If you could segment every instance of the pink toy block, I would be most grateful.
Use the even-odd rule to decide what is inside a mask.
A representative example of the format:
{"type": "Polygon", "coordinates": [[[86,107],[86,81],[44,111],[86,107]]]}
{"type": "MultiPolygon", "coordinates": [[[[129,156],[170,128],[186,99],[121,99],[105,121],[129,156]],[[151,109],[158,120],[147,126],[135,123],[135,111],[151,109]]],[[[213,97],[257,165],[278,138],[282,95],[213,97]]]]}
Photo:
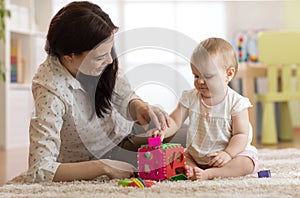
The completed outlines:
{"type": "Polygon", "coordinates": [[[160,145],[154,143],[149,145],[149,141],[147,145],[142,145],[138,150],[138,168],[139,176],[143,179],[156,180],[156,181],[168,179],[171,177],[184,172],[185,158],[184,152],[184,148],[179,144],[168,143],[164,144],[158,144],[160,145]],[[151,145],[156,145],[158,146],[149,146],[151,145]]]}
{"type": "Polygon", "coordinates": [[[153,138],[148,138],[148,146],[152,147],[159,146],[160,146],[162,142],[161,143],[161,138],[160,137],[157,137],[153,138]]]}

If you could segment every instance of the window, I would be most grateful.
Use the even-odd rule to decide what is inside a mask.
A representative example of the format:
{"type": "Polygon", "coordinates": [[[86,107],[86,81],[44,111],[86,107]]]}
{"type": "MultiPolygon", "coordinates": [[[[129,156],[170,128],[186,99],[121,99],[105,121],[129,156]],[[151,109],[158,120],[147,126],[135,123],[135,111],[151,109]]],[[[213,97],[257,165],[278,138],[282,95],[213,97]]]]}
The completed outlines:
{"type": "MultiPolygon", "coordinates": [[[[179,98],[183,90],[193,88],[193,76],[190,70],[189,60],[192,50],[198,42],[212,36],[225,37],[225,29],[224,2],[220,1],[188,1],[164,0],[160,1],[154,0],[94,0],[93,2],[99,5],[104,11],[108,13],[115,24],[121,28],[116,35],[116,42],[115,44],[120,65],[132,86],[143,99],[151,104],[158,104],[168,112],[172,111],[176,106],[179,98]],[[152,28],[156,27],[155,32],[152,28]]],[[[71,0],[60,1],[56,0],[59,8],[71,0]]]]}
{"type": "Polygon", "coordinates": [[[189,60],[192,50],[198,42],[212,36],[225,37],[225,22],[223,2],[195,1],[129,1],[124,0],[121,5],[122,15],[122,22],[120,30],[120,34],[125,34],[135,29],[148,28],[153,27],[165,29],[171,34],[159,34],[159,30],[130,37],[142,43],[135,48],[131,49],[125,45],[130,46],[131,39],[125,39],[122,42],[127,51],[120,56],[120,64],[133,87],[136,91],[143,99],[151,104],[158,104],[169,113],[175,108],[183,90],[193,88],[193,76],[190,70],[189,60]],[[172,38],[167,45],[156,44],[152,45],[146,41],[154,39],[163,42],[172,38]],[[142,46],[143,42],[146,45],[142,46]]]}

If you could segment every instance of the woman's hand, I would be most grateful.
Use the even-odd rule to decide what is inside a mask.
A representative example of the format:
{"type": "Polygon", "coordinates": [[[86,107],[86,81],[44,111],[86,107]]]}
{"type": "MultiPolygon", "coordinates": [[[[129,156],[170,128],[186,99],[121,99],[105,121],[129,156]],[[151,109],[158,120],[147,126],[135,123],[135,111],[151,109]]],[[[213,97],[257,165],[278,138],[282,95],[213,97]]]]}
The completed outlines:
{"type": "Polygon", "coordinates": [[[107,176],[111,179],[118,178],[118,179],[134,177],[135,176],[134,173],[136,172],[136,168],[132,165],[128,163],[120,161],[114,160],[104,159],[98,160],[101,161],[105,167],[105,171],[107,176]]]}
{"type": "Polygon", "coordinates": [[[156,128],[154,128],[146,132],[147,136],[150,137],[160,137],[162,142],[163,142],[163,140],[165,136],[165,134],[163,130],[160,130],[156,128]]]}
{"type": "Polygon", "coordinates": [[[146,103],[139,99],[135,99],[129,102],[129,111],[133,119],[137,120],[144,128],[144,129],[148,131],[150,119],[152,121],[157,129],[162,130],[166,129],[170,124],[170,118],[168,114],[166,112],[155,106],[152,106],[147,103],[146,103]]]}
{"type": "Polygon", "coordinates": [[[229,162],[232,158],[227,152],[223,151],[222,151],[218,153],[212,153],[207,155],[207,157],[211,157],[213,158],[208,164],[209,166],[220,167],[224,166],[225,164],[229,162]]]}

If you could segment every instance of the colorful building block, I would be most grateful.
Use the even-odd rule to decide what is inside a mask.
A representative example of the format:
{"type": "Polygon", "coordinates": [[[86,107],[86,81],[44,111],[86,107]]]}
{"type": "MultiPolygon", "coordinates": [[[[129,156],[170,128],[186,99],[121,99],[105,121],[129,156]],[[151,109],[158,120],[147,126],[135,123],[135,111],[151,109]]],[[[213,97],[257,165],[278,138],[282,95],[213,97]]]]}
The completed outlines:
{"type": "Polygon", "coordinates": [[[173,176],[184,173],[184,167],[186,162],[184,152],[184,148],[179,144],[169,143],[165,143],[157,145],[157,140],[158,139],[154,140],[150,138],[148,140],[148,145],[142,145],[138,150],[138,170],[139,176],[143,179],[147,179],[159,181],[162,180],[169,179],[173,176]]]}
{"type": "Polygon", "coordinates": [[[180,174],[170,177],[170,181],[186,180],[188,180],[188,178],[183,174],[180,174]]]}
{"type": "Polygon", "coordinates": [[[271,173],[270,170],[263,170],[258,172],[258,176],[259,178],[263,178],[267,177],[267,178],[271,177],[271,173]]]}
{"type": "Polygon", "coordinates": [[[140,188],[145,188],[150,187],[155,184],[154,182],[141,179],[142,178],[135,178],[131,179],[119,180],[118,185],[123,186],[128,186],[140,188]]]}
{"type": "Polygon", "coordinates": [[[151,147],[160,146],[161,145],[161,141],[160,137],[157,137],[153,138],[148,138],[148,146],[151,147]]]}

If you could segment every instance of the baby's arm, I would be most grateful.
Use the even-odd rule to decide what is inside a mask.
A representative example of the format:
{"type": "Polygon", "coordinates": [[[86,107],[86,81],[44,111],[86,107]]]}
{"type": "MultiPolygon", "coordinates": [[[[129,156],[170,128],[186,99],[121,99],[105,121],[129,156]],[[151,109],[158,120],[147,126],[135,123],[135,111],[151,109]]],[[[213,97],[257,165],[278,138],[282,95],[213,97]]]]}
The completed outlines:
{"type": "Polygon", "coordinates": [[[180,127],[181,127],[183,123],[186,119],[188,115],[188,109],[183,106],[179,103],[178,104],[176,108],[170,115],[170,120],[169,127],[164,130],[160,130],[154,129],[150,130],[147,132],[148,136],[153,137],[160,136],[162,140],[175,134],[180,127]]]}
{"type": "Polygon", "coordinates": [[[232,136],[226,149],[225,150],[231,157],[236,155],[241,152],[244,151],[248,142],[249,128],[249,122],[248,109],[244,109],[243,111],[232,117],[232,136]]]}

